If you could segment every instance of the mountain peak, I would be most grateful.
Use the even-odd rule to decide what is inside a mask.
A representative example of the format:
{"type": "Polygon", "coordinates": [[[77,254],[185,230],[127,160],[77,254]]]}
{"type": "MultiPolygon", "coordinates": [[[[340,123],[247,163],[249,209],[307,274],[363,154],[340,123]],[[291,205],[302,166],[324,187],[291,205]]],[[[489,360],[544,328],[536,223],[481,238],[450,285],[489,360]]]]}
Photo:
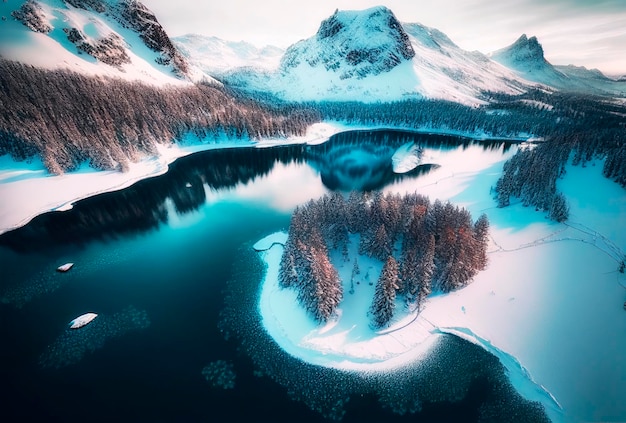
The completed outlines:
{"type": "Polygon", "coordinates": [[[349,11],[336,9],[333,14],[322,22],[317,33],[318,40],[334,36],[343,31],[354,31],[360,29],[373,29],[381,32],[385,27],[390,27],[395,28],[399,23],[391,10],[384,6],[378,6],[367,9],[358,11],[349,11]]]}
{"type": "Polygon", "coordinates": [[[533,69],[540,69],[551,65],[544,59],[544,51],[541,45],[535,36],[529,38],[526,34],[522,34],[514,43],[506,47],[496,51],[491,54],[492,59],[506,66],[517,70],[524,69],[528,70],[533,69]]]}
{"type": "Polygon", "coordinates": [[[340,72],[342,79],[355,78],[359,79],[367,76],[388,72],[402,62],[413,58],[415,54],[408,35],[391,10],[383,6],[379,6],[360,11],[336,11],[321,23],[315,37],[302,41],[289,48],[280,66],[285,70],[307,64],[313,68],[322,65],[329,71],[340,72]]]}
{"type": "Polygon", "coordinates": [[[507,55],[512,62],[519,62],[541,64],[545,63],[544,50],[536,37],[532,35],[529,39],[526,34],[522,34],[513,44],[499,51],[494,53],[494,56],[498,55],[503,56],[507,55]]]}

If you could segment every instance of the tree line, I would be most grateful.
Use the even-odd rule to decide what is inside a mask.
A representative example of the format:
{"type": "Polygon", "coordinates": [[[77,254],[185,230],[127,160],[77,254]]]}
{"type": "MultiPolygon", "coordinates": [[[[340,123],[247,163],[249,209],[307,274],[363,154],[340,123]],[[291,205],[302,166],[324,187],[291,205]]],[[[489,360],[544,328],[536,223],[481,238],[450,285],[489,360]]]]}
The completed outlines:
{"type": "Polygon", "coordinates": [[[310,124],[319,120],[318,113],[299,107],[280,105],[272,106],[233,95],[229,90],[215,85],[199,84],[182,87],[158,87],[106,77],[90,77],[63,70],[46,70],[6,60],[0,59],[0,155],[9,154],[21,161],[39,154],[48,171],[58,174],[69,171],[86,162],[96,169],[127,169],[129,164],[144,156],[157,154],[156,144],[167,144],[191,132],[199,137],[261,138],[302,135],[310,124]]]}
{"type": "Polygon", "coordinates": [[[206,190],[220,190],[232,188],[240,184],[246,184],[269,173],[277,163],[289,164],[303,162],[306,156],[305,147],[301,145],[291,145],[282,147],[214,149],[186,156],[171,164],[167,173],[151,178],[144,179],[125,189],[96,195],[75,203],[71,210],[61,213],[45,213],[36,217],[27,225],[0,235],[0,244],[19,252],[38,251],[52,245],[83,245],[94,240],[109,240],[134,234],[142,234],[156,229],[171,218],[168,202],[172,205],[175,213],[181,215],[198,210],[206,201],[206,190]]]}
{"type": "Polygon", "coordinates": [[[546,211],[551,219],[560,222],[567,220],[570,211],[565,198],[557,189],[556,180],[565,174],[565,165],[571,160],[572,164],[584,166],[593,159],[603,159],[603,175],[626,188],[626,106],[601,98],[579,94],[548,93],[536,91],[524,96],[543,102],[551,101],[554,105],[554,111],[559,117],[559,124],[552,129],[545,138],[544,142],[531,149],[521,149],[504,164],[503,172],[495,187],[495,197],[499,207],[509,206],[511,196],[519,198],[524,205],[546,211]]]}
{"type": "MultiPolygon", "coordinates": [[[[344,295],[343,284],[331,262],[330,251],[339,251],[344,261],[350,261],[349,247],[351,240],[358,239],[358,253],[384,262],[381,274],[376,284],[374,297],[370,309],[371,325],[376,328],[386,327],[392,319],[396,305],[396,296],[401,295],[409,310],[420,310],[424,300],[432,291],[449,292],[467,285],[480,270],[484,269],[487,263],[486,253],[489,225],[486,215],[482,215],[474,223],[468,210],[437,200],[432,204],[428,198],[418,194],[392,194],[352,192],[347,198],[336,192],[296,208],[292,216],[288,236],[280,263],[279,280],[280,287],[296,289],[300,303],[317,321],[324,322],[331,318],[344,295]]],[[[353,292],[355,283],[361,273],[357,257],[352,258],[353,266],[349,293],[353,292]]]]}
{"type": "Polygon", "coordinates": [[[518,95],[487,92],[483,94],[490,104],[478,107],[472,107],[442,100],[408,100],[388,103],[328,102],[311,103],[306,106],[317,109],[323,118],[353,123],[412,128],[423,127],[473,133],[481,133],[495,137],[533,136],[543,138],[545,142],[533,149],[521,149],[505,164],[503,174],[495,187],[495,197],[500,207],[508,206],[512,197],[518,197],[524,204],[547,212],[550,218],[557,221],[565,221],[570,213],[566,198],[556,190],[556,180],[564,175],[565,165],[571,158],[573,165],[583,165],[595,158],[604,160],[603,175],[626,188],[626,106],[603,97],[567,92],[551,92],[537,89],[518,95]]]}

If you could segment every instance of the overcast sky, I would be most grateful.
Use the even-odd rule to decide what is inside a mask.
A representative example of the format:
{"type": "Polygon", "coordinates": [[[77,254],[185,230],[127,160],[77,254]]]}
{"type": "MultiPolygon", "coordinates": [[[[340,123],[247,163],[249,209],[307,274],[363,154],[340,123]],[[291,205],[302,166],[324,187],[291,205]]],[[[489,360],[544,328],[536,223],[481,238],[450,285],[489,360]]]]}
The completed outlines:
{"type": "Polygon", "coordinates": [[[467,50],[477,50],[487,53],[513,43],[523,32],[530,36],[535,35],[543,46],[546,57],[553,64],[572,64],[599,69],[608,74],[626,74],[626,0],[306,0],[142,0],[154,13],[171,36],[195,33],[214,36],[233,41],[244,40],[260,46],[270,44],[286,47],[301,39],[310,37],[316,32],[321,21],[331,15],[335,9],[348,10],[362,9],[381,4],[389,7],[401,22],[417,22],[443,31],[458,45],[467,50]]]}

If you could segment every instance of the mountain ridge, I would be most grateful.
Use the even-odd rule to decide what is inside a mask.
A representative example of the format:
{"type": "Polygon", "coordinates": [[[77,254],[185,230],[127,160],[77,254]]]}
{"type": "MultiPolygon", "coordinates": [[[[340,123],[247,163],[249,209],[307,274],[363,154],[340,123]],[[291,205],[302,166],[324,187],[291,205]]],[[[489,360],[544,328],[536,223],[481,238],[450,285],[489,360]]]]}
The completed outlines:
{"type": "Polygon", "coordinates": [[[484,103],[483,93],[490,90],[510,94],[518,94],[535,85],[492,61],[481,53],[464,51],[440,31],[420,24],[401,24],[390,9],[382,6],[359,11],[337,11],[321,23],[317,32],[309,38],[298,42],[288,48],[277,71],[254,72],[249,69],[234,69],[222,76],[224,82],[245,90],[269,92],[288,101],[351,100],[368,102],[400,100],[410,98],[428,98],[448,100],[473,105],[484,103]]]}
{"type": "Polygon", "coordinates": [[[137,0],[29,0],[23,1],[9,0],[0,4],[0,14],[4,17],[0,24],[0,33],[9,41],[0,46],[0,56],[38,67],[52,69],[65,68],[88,74],[112,76],[156,84],[178,84],[210,79],[189,64],[173,43],[153,12],[137,0]]]}
{"type": "Polygon", "coordinates": [[[208,36],[197,34],[186,34],[181,36],[173,37],[172,41],[188,62],[196,66],[206,73],[215,76],[219,76],[231,69],[239,67],[250,67],[261,70],[270,70],[278,68],[285,49],[271,45],[259,47],[245,41],[232,41],[213,36],[208,36]]]}
{"type": "Polygon", "coordinates": [[[607,77],[597,69],[590,70],[584,67],[571,65],[554,65],[545,59],[543,47],[535,36],[529,37],[523,33],[516,41],[509,45],[493,52],[488,56],[493,60],[514,71],[524,78],[534,82],[549,86],[558,90],[580,92],[603,95],[626,95],[626,85],[607,77]]]}

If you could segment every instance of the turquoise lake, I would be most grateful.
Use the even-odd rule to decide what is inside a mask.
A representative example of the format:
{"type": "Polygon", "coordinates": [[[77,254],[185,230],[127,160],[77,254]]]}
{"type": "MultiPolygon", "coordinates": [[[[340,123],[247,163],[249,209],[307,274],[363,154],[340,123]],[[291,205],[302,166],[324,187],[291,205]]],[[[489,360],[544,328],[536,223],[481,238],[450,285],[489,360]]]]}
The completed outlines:
{"type": "MultiPolygon", "coordinates": [[[[24,227],[0,236],[0,265],[3,270],[0,285],[0,372],[9,392],[5,392],[0,411],[1,421],[93,422],[318,421],[342,417],[344,421],[480,421],[486,410],[498,417],[514,411],[534,422],[537,410],[520,400],[507,383],[498,360],[479,348],[452,336],[442,336],[437,356],[415,371],[407,369],[379,380],[376,386],[347,374],[301,363],[281,352],[259,326],[255,300],[263,270],[251,245],[267,234],[288,228],[292,209],[331,190],[381,189],[400,180],[417,180],[432,167],[425,165],[400,176],[391,171],[390,158],[396,148],[407,142],[444,150],[472,143],[467,139],[389,131],[361,131],[335,136],[326,145],[213,150],[178,159],[164,175],[141,181],[126,189],[79,201],[71,211],[43,214],[24,227]],[[93,322],[79,330],[68,330],[68,322],[87,311],[100,314],[93,322]],[[367,163],[352,160],[355,149],[375,158],[367,163]],[[67,274],[54,271],[66,261],[76,264],[67,274]],[[405,392],[401,395],[388,392],[395,379],[405,392]],[[218,376],[202,372],[208,367],[222,371],[218,376]]],[[[502,148],[502,142],[484,143],[485,148],[502,148]]]]}

